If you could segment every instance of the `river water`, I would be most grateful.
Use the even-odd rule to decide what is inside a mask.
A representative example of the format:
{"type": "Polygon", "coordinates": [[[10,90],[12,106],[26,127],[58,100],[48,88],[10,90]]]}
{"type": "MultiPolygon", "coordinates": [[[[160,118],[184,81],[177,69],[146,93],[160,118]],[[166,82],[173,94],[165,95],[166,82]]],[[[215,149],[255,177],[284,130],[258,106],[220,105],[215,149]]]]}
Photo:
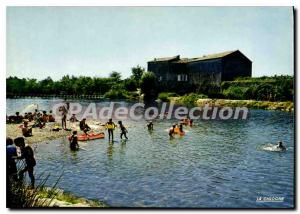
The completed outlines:
{"type": "MultiPolygon", "coordinates": [[[[119,130],[115,131],[116,141],[113,145],[106,139],[95,140],[79,144],[83,149],[76,152],[70,152],[68,139],[60,139],[35,145],[37,164],[35,172],[39,174],[44,172],[51,174],[47,185],[54,184],[59,175],[63,174],[57,186],[74,194],[90,199],[98,199],[116,207],[190,207],[209,208],[234,208],[293,207],[294,201],[294,114],[277,111],[251,110],[249,118],[245,120],[197,120],[194,127],[186,127],[186,136],[170,140],[167,130],[176,120],[158,120],[154,122],[154,131],[150,134],[145,126],[145,121],[124,120],[124,124],[128,127],[128,141],[124,142],[119,140],[119,130]],[[264,146],[282,140],[287,148],[286,152],[275,152],[262,150],[264,146]],[[257,202],[257,197],[284,197],[283,202],[257,202]]],[[[48,110],[54,100],[34,99],[7,99],[7,113],[10,114],[23,108],[32,103],[38,103],[41,108],[48,110]]]]}

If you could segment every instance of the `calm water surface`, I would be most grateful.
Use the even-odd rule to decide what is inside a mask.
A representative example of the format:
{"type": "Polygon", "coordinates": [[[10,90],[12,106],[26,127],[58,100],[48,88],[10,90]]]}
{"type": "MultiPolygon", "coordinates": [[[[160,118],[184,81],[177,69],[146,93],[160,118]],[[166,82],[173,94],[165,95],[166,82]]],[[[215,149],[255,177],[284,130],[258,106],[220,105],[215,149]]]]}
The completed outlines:
{"type": "MultiPolygon", "coordinates": [[[[119,142],[119,130],[115,131],[117,143],[112,144],[107,142],[107,139],[96,140],[79,144],[84,149],[74,153],[70,152],[67,139],[60,139],[45,143],[37,144],[36,153],[37,162],[36,173],[48,172],[52,174],[48,185],[53,184],[58,176],[64,172],[58,186],[77,195],[91,199],[99,199],[112,206],[133,207],[227,207],[293,207],[294,157],[294,116],[290,113],[275,111],[251,110],[250,118],[246,120],[230,120],[226,121],[214,120],[203,120],[195,121],[196,127],[186,128],[186,136],[169,141],[167,130],[176,120],[166,120],[154,121],[154,133],[149,133],[145,126],[145,121],[133,121],[127,120],[123,123],[128,126],[128,142],[119,142]],[[268,152],[261,149],[264,145],[276,142],[281,139],[289,150],[285,152],[268,152]],[[284,197],[284,202],[274,203],[268,203],[256,202],[257,197],[284,197]]],[[[7,99],[7,109],[8,115],[34,102],[38,104],[47,111],[53,100],[7,99]]]]}

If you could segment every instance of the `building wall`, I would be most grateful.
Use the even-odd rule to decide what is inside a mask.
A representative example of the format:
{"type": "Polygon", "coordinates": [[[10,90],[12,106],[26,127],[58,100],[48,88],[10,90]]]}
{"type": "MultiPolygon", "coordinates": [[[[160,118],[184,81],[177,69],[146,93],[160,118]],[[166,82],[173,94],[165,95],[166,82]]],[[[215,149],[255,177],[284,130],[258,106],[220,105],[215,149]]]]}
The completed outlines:
{"type": "Polygon", "coordinates": [[[242,55],[237,53],[234,53],[223,58],[223,64],[222,81],[229,81],[233,80],[238,77],[251,77],[252,75],[252,62],[248,59],[242,55]]]}
{"type": "Polygon", "coordinates": [[[189,74],[190,80],[191,83],[196,85],[201,86],[208,83],[210,84],[214,84],[219,86],[221,83],[222,62],[222,60],[220,59],[211,59],[213,60],[197,61],[188,63],[187,68],[189,74]]]}
{"type": "Polygon", "coordinates": [[[163,82],[168,80],[169,73],[170,71],[170,67],[169,62],[148,62],[148,71],[150,71],[154,73],[155,73],[155,74],[158,78],[161,77],[163,82]]]}

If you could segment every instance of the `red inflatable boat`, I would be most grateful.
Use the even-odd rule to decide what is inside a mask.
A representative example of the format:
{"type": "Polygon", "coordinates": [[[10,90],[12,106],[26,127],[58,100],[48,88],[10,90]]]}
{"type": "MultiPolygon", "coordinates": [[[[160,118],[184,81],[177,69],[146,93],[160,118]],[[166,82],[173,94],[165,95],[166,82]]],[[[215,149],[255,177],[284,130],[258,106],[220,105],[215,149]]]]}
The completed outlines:
{"type": "MultiPolygon", "coordinates": [[[[90,140],[101,139],[105,137],[105,134],[103,133],[91,133],[87,135],[83,134],[78,134],[77,137],[78,141],[85,141],[90,140]]],[[[69,136],[68,138],[70,141],[71,136],[69,136]]]]}

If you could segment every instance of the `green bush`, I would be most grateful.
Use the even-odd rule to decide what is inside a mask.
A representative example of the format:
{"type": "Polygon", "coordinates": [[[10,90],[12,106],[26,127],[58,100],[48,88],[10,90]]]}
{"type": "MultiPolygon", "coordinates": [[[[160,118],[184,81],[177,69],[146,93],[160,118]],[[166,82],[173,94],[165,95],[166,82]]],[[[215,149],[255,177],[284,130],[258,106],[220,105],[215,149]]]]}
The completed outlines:
{"type": "Polygon", "coordinates": [[[170,97],[174,97],[179,96],[175,93],[171,92],[161,92],[160,94],[159,92],[158,99],[161,100],[163,102],[167,102],[171,101],[169,99],[170,97]]]}
{"type": "Polygon", "coordinates": [[[131,97],[129,93],[127,91],[123,89],[116,89],[112,88],[112,89],[105,93],[104,96],[105,98],[110,99],[130,99],[131,97]]]}
{"type": "Polygon", "coordinates": [[[202,94],[191,93],[186,95],[185,95],[181,97],[180,98],[179,103],[181,103],[187,105],[195,105],[195,104],[199,98],[200,99],[209,98],[206,95],[202,94]]]}
{"type": "Polygon", "coordinates": [[[226,81],[222,82],[222,93],[225,98],[232,99],[248,99],[268,101],[292,101],[294,96],[294,78],[291,76],[275,76],[273,77],[239,78],[233,81],[226,81]]]}

